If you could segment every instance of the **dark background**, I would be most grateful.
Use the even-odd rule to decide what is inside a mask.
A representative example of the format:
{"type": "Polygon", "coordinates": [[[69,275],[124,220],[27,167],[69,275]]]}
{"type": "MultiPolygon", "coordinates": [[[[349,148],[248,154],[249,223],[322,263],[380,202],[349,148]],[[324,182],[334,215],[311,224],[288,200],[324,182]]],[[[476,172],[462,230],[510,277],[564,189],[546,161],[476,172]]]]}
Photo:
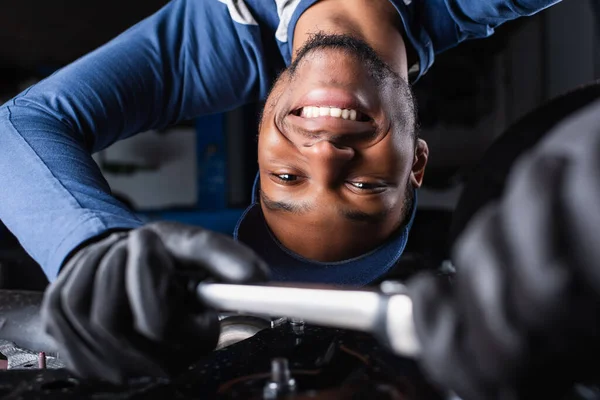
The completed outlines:
{"type": "Polygon", "coordinates": [[[55,66],[65,65],[80,56],[101,45],[140,20],[156,11],[169,1],[163,0],[146,0],[142,1],[122,0],[85,1],[69,0],[46,1],[38,0],[6,0],[0,4],[0,63],[3,67],[34,70],[42,65],[55,66]]]}

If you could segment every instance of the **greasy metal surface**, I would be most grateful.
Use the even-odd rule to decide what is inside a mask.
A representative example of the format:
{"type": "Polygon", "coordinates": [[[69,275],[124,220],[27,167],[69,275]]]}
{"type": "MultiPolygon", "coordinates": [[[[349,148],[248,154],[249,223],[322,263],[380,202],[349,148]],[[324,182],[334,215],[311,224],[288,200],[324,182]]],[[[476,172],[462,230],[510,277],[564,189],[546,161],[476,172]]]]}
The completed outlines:
{"type": "Polygon", "coordinates": [[[221,329],[219,340],[217,345],[217,349],[221,349],[249,338],[253,336],[257,333],[265,329],[271,328],[272,321],[268,318],[263,318],[254,316],[238,315],[230,315],[220,319],[221,329]]]}
{"type": "Polygon", "coordinates": [[[43,296],[43,292],[23,291],[0,290],[0,313],[2,313],[22,308],[23,307],[34,306],[39,308],[42,302],[43,296]]]}
{"type": "Polygon", "coordinates": [[[65,370],[23,371],[0,371],[0,395],[11,395],[10,399],[21,400],[38,398],[51,399],[103,399],[110,398],[129,399],[152,398],[185,399],[261,399],[265,385],[271,377],[271,361],[278,357],[286,357],[298,391],[290,399],[435,399],[442,398],[424,379],[414,361],[393,356],[366,334],[306,326],[303,335],[295,335],[287,324],[274,329],[265,329],[249,339],[215,352],[172,381],[149,379],[136,380],[125,386],[118,387],[102,383],[79,380],[65,370]]]}
{"type": "MultiPolygon", "coordinates": [[[[104,383],[82,380],[64,369],[0,371],[0,398],[8,398],[12,400],[47,399],[120,399],[127,400],[152,398],[181,399],[261,399],[265,385],[271,378],[271,364],[274,359],[282,357],[288,360],[291,376],[295,381],[298,391],[287,399],[293,400],[308,399],[443,399],[424,378],[413,361],[392,355],[376,342],[370,335],[347,331],[318,328],[306,324],[300,334],[295,334],[290,324],[284,324],[272,329],[264,329],[251,338],[215,352],[193,366],[184,374],[170,381],[145,378],[136,380],[122,386],[115,386],[104,383]]],[[[571,394],[562,400],[600,400],[600,389],[596,386],[576,386],[571,394]]]]}
{"type": "Polygon", "coordinates": [[[43,297],[43,292],[16,291],[0,290],[0,339],[6,340],[12,342],[21,347],[36,351],[54,352],[56,349],[54,342],[46,335],[41,327],[39,312],[43,297]]]}
{"type": "Polygon", "coordinates": [[[15,369],[32,369],[36,370],[40,368],[40,365],[44,365],[45,360],[45,368],[57,369],[66,367],[65,363],[54,354],[33,351],[17,346],[12,342],[5,341],[0,339],[0,354],[7,359],[6,369],[14,370],[15,369]],[[41,358],[41,354],[45,354],[45,357],[41,358]]]}

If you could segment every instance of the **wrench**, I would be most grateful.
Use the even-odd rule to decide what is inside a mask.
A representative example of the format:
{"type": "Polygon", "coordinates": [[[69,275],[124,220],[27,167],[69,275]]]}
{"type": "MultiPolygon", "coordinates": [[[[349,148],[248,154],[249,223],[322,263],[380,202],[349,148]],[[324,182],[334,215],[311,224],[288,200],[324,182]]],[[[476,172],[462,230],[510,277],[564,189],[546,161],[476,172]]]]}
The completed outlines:
{"type": "Polygon", "coordinates": [[[414,327],[412,315],[412,300],[402,291],[403,285],[391,282],[383,282],[382,291],[340,288],[335,286],[296,284],[292,286],[287,284],[245,285],[210,283],[201,283],[196,286],[196,296],[204,303],[220,311],[241,312],[300,319],[312,324],[335,328],[349,329],[370,333],[390,347],[394,353],[404,357],[417,358],[420,352],[420,347],[414,327]],[[394,290],[384,290],[385,284],[392,285],[394,290]]]}

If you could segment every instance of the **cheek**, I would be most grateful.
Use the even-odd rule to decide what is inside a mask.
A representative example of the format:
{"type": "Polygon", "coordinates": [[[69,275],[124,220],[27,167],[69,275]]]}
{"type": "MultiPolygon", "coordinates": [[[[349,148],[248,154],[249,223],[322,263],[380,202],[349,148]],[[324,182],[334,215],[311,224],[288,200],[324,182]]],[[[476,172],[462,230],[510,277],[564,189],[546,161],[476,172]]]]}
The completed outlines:
{"type": "Polygon", "coordinates": [[[278,104],[285,100],[290,90],[291,85],[291,81],[287,70],[281,74],[273,84],[269,93],[266,98],[264,107],[263,116],[267,114],[271,114],[278,104]]]}
{"type": "Polygon", "coordinates": [[[365,164],[369,164],[378,168],[381,174],[387,176],[397,184],[400,185],[407,179],[412,167],[414,160],[414,150],[412,147],[412,139],[410,142],[390,131],[384,140],[371,148],[366,150],[363,154],[365,164]]]}
{"type": "Polygon", "coordinates": [[[388,150],[389,151],[388,155],[395,163],[398,175],[405,177],[410,173],[414,160],[415,152],[414,145],[414,141],[411,134],[403,131],[401,132],[391,132],[391,143],[388,150]]]}
{"type": "Polygon", "coordinates": [[[397,189],[399,190],[394,190],[379,198],[378,203],[378,209],[383,209],[388,211],[387,219],[396,219],[401,213],[402,206],[403,202],[404,190],[397,189]]]}
{"type": "Polygon", "coordinates": [[[288,144],[271,119],[270,121],[265,122],[259,134],[258,145],[258,162],[260,167],[267,164],[269,159],[276,159],[287,156],[288,151],[286,150],[288,144]]]}
{"type": "Polygon", "coordinates": [[[392,232],[398,228],[401,224],[405,222],[403,218],[405,215],[405,205],[406,191],[404,188],[395,192],[394,195],[389,196],[385,201],[387,208],[389,212],[385,220],[383,230],[387,232],[392,232]]]}
{"type": "Polygon", "coordinates": [[[264,109],[259,127],[258,140],[258,152],[259,164],[264,161],[266,156],[272,157],[277,151],[277,150],[285,145],[285,140],[282,134],[279,130],[275,122],[275,120],[285,101],[282,97],[281,91],[278,83],[278,87],[273,90],[268,99],[264,109]]]}

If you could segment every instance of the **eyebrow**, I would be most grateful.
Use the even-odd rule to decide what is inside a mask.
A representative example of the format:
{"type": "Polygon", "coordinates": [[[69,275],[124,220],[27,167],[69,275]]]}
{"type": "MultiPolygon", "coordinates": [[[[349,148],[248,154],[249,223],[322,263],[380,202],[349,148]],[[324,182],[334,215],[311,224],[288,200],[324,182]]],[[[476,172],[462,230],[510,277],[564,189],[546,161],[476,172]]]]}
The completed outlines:
{"type": "Polygon", "coordinates": [[[276,201],[271,199],[262,191],[260,191],[260,196],[263,203],[269,210],[274,211],[284,211],[299,215],[306,213],[312,209],[312,205],[305,203],[300,203],[284,201],[276,201]]]}
{"type": "MultiPolygon", "coordinates": [[[[287,212],[298,215],[301,215],[313,209],[313,205],[306,203],[298,203],[287,201],[276,201],[271,199],[261,190],[260,196],[263,203],[266,208],[272,211],[280,211],[287,212]]],[[[360,222],[377,223],[384,219],[388,215],[390,210],[387,208],[375,213],[367,213],[359,210],[342,208],[339,211],[342,216],[349,220],[360,222]]]]}

